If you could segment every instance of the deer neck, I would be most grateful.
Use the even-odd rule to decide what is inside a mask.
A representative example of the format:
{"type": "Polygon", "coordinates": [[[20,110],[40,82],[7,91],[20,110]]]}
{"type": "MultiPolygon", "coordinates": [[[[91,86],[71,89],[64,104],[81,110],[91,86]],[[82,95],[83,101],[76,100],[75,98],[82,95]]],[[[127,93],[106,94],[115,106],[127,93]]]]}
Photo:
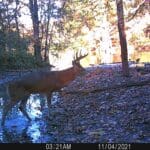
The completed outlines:
{"type": "Polygon", "coordinates": [[[62,84],[62,86],[64,86],[68,84],[70,82],[75,79],[75,78],[78,74],[78,70],[77,72],[76,69],[73,67],[70,68],[65,70],[64,70],[59,73],[59,77],[58,77],[60,81],[62,84]]]}

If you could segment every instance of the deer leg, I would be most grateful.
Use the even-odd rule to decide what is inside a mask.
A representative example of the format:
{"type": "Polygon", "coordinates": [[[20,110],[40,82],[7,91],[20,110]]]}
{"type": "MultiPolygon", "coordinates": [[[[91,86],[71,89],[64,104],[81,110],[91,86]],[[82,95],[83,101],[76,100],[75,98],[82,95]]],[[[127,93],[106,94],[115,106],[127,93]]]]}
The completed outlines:
{"type": "Polygon", "coordinates": [[[41,94],[41,98],[42,97],[40,100],[41,110],[42,112],[45,106],[46,95],[45,94],[41,94]]]}
{"type": "Polygon", "coordinates": [[[26,117],[30,122],[31,120],[31,119],[26,111],[26,105],[28,98],[28,96],[24,97],[21,101],[20,106],[19,108],[21,112],[22,112],[25,117],[26,115],[26,117]]]}
{"type": "Polygon", "coordinates": [[[50,93],[45,96],[47,96],[47,100],[48,110],[48,115],[50,118],[50,113],[51,103],[51,99],[52,93],[50,93]]]}
{"type": "Polygon", "coordinates": [[[8,101],[6,105],[5,103],[3,110],[2,119],[1,125],[3,126],[5,122],[6,118],[6,117],[8,113],[16,103],[17,102],[12,101],[8,101]]]}

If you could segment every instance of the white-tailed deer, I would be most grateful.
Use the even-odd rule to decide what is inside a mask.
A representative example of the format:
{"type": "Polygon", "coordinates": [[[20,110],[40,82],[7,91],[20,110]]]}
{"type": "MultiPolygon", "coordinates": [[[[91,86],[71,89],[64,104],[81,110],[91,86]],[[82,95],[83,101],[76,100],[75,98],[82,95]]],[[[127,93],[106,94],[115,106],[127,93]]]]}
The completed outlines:
{"type": "Polygon", "coordinates": [[[77,53],[76,52],[76,56],[72,62],[72,67],[65,70],[57,71],[47,71],[33,72],[23,77],[16,81],[9,83],[7,87],[9,96],[9,100],[8,101],[4,106],[3,111],[2,120],[1,124],[4,125],[6,117],[8,113],[12,108],[14,106],[19,102],[20,102],[20,111],[26,116],[28,120],[31,120],[29,116],[26,111],[26,105],[29,95],[35,93],[44,94],[47,98],[48,109],[50,110],[51,102],[51,98],[52,92],[59,90],[67,85],[79,75],[84,69],[80,64],[80,60],[87,56],[89,54],[81,55],[81,51],[79,57],[77,53]]]}

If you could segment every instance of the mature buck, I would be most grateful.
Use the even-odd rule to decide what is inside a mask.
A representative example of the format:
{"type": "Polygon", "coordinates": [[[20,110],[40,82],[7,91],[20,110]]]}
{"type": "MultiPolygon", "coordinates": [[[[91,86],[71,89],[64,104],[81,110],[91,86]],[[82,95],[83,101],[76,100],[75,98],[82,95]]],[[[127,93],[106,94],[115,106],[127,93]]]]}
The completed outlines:
{"type": "Polygon", "coordinates": [[[8,84],[7,89],[9,97],[9,98],[8,102],[4,105],[3,111],[2,120],[1,124],[4,125],[6,117],[8,113],[12,108],[14,106],[19,102],[20,102],[20,111],[26,116],[28,120],[32,120],[31,119],[27,113],[26,110],[26,105],[29,95],[35,93],[43,94],[47,97],[47,101],[49,112],[50,110],[51,102],[51,98],[52,92],[57,91],[66,86],[67,85],[79,75],[84,69],[80,64],[80,60],[87,56],[89,54],[81,55],[81,51],[79,57],[77,52],[76,55],[76,56],[72,62],[72,67],[65,70],[57,71],[46,71],[34,72],[27,75],[18,80],[8,84]]]}

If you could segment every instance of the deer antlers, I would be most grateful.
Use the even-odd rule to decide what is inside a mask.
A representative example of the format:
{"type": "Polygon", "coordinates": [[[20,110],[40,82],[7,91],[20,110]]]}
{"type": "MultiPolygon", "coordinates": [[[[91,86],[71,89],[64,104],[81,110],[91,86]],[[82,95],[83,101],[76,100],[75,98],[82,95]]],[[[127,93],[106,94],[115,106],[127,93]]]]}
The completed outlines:
{"type": "Polygon", "coordinates": [[[77,52],[76,52],[74,56],[74,61],[79,61],[88,55],[88,53],[87,53],[83,55],[82,56],[82,51],[81,50],[77,52]]]}

